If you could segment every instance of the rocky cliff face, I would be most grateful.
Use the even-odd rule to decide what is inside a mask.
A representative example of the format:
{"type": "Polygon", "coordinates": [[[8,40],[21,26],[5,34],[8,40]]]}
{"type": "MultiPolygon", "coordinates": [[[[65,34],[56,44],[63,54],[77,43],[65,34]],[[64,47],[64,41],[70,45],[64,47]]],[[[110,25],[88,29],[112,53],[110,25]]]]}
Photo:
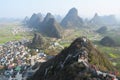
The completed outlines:
{"type": "Polygon", "coordinates": [[[78,12],[76,8],[74,8],[70,9],[70,10],[64,18],[61,23],[61,25],[65,28],[73,28],[78,27],[78,28],[83,26],[83,22],[82,17],[81,19],[78,15],[78,12]]]}
{"type": "MultiPolygon", "coordinates": [[[[113,71],[114,69],[110,63],[107,59],[100,51],[95,48],[94,47],[90,41],[84,37],[80,37],[82,38],[77,38],[71,45],[63,50],[57,55],[53,58],[42,64],[41,65],[40,67],[33,76],[28,79],[29,80],[112,80],[111,75],[108,73],[101,72],[104,71],[113,71]],[[106,78],[104,79],[102,78],[104,78],[103,74],[104,74],[106,78]],[[100,71],[101,69],[102,71],[100,71]]],[[[117,77],[113,75],[112,75],[115,79],[117,77]]]]}

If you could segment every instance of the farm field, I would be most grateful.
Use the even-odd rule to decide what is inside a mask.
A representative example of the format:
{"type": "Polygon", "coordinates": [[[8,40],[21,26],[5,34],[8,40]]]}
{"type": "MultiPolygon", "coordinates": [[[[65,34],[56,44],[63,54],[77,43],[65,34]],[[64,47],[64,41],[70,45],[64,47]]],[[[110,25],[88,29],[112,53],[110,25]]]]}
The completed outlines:
{"type": "Polygon", "coordinates": [[[0,44],[4,44],[6,42],[16,40],[20,40],[25,38],[30,39],[32,38],[32,34],[30,33],[28,29],[22,26],[21,23],[7,23],[5,24],[0,24],[0,44]]]}

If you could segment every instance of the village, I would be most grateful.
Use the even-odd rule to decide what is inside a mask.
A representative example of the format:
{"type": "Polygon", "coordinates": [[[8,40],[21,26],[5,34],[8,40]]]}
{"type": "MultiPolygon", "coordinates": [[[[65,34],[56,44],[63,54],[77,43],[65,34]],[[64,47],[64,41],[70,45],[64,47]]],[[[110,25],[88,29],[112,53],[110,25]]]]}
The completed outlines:
{"type": "Polygon", "coordinates": [[[36,64],[38,62],[42,63],[46,61],[49,57],[48,55],[44,54],[44,52],[39,52],[39,50],[38,49],[34,50],[37,51],[35,52],[39,54],[35,55],[30,54],[30,50],[31,51],[27,46],[23,45],[29,41],[27,40],[22,40],[20,41],[10,41],[2,45],[0,45],[0,80],[27,80],[25,79],[29,76],[33,76],[31,75],[36,71],[34,70],[33,72],[32,67],[32,66],[36,64]]]}

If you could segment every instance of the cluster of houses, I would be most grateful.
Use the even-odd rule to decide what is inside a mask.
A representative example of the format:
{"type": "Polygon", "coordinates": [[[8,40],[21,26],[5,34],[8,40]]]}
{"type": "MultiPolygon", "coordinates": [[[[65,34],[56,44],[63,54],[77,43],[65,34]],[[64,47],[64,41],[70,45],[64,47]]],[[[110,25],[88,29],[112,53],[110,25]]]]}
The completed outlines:
{"type": "Polygon", "coordinates": [[[32,29],[24,27],[19,26],[21,27],[16,27],[11,30],[13,31],[11,31],[13,35],[15,35],[19,33],[30,32],[34,29],[32,29]]]}
{"type": "Polygon", "coordinates": [[[30,49],[24,45],[27,41],[28,42],[27,40],[24,40],[20,41],[12,41],[8,42],[3,45],[0,45],[0,80],[24,80],[25,77],[30,76],[34,73],[27,70],[30,70],[33,65],[38,62],[45,62],[46,60],[47,55],[43,54],[45,53],[40,53],[39,50],[37,50],[35,51],[39,54],[33,56],[30,54],[30,50],[32,49],[30,49]],[[30,73],[25,73],[28,72],[30,73]],[[24,75],[27,74],[26,76],[24,75]]]}

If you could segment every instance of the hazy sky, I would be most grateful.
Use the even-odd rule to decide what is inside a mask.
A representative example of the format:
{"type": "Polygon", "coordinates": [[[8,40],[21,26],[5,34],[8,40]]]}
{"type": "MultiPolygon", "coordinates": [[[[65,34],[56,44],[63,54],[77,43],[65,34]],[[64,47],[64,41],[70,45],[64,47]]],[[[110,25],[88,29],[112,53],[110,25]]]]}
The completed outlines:
{"type": "Polygon", "coordinates": [[[48,13],[46,12],[51,12],[52,14],[56,14],[65,15],[68,11],[69,9],[73,7],[77,8],[79,12],[79,16],[84,17],[92,17],[96,12],[100,14],[101,15],[115,14],[120,16],[120,0],[0,0],[0,17],[17,17],[22,18],[26,16],[30,16],[34,13],[36,13],[40,12],[44,14],[48,13]]]}

